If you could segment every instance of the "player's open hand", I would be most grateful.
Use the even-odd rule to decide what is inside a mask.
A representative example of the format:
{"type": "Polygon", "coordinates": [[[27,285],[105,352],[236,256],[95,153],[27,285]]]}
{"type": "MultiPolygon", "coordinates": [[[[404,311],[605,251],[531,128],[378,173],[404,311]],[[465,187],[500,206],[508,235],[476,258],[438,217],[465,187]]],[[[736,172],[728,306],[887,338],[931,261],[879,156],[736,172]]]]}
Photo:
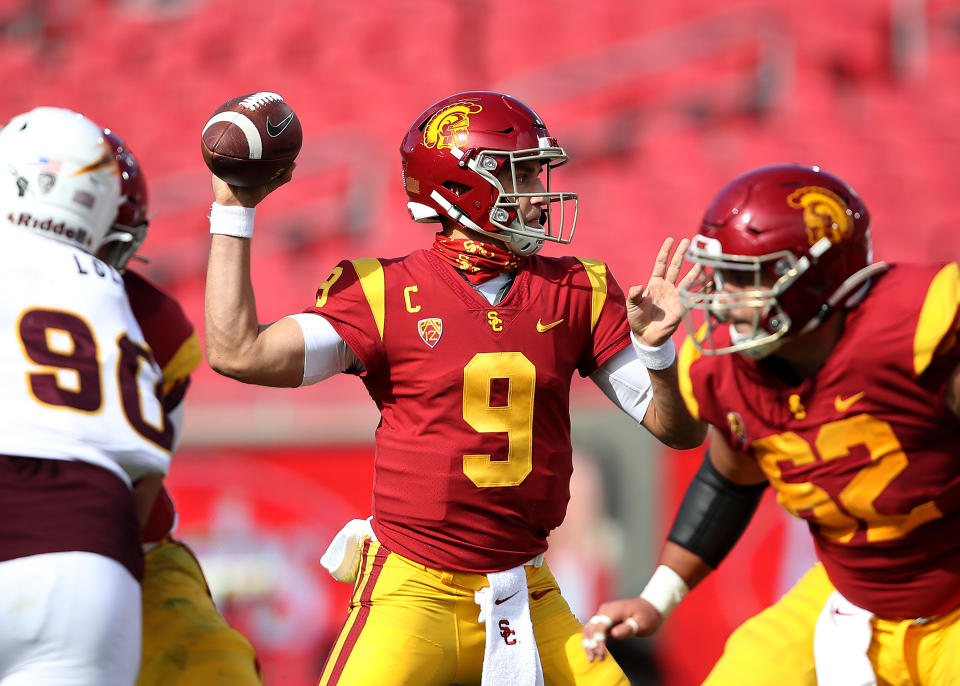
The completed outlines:
{"type": "Polygon", "coordinates": [[[596,659],[603,660],[606,654],[606,641],[609,637],[620,639],[632,637],[644,637],[653,634],[659,627],[662,621],[661,615],[655,607],[645,599],[640,596],[608,602],[601,605],[594,616],[584,625],[582,633],[582,644],[590,662],[596,659]]]}
{"type": "Polygon", "coordinates": [[[276,189],[290,181],[296,164],[292,164],[285,173],[265,185],[250,187],[242,187],[231,185],[212,174],[212,185],[216,203],[223,205],[227,205],[251,207],[255,207],[265,198],[276,189]]]}
{"type": "Polygon", "coordinates": [[[674,242],[673,237],[667,237],[664,241],[658,253],[653,270],[647,284],[634,286],[629,289],[626,305],[629,323],[634,334],[641,343],[650,346],[659,346],[668,340],[677,329],[685,314],[685,310],[678,291],[699,276],[701,268],[698,263],[678,282],[684,255],[690,243],[689,239],[682,239],[671,259],[670,252],[674,242]]]}

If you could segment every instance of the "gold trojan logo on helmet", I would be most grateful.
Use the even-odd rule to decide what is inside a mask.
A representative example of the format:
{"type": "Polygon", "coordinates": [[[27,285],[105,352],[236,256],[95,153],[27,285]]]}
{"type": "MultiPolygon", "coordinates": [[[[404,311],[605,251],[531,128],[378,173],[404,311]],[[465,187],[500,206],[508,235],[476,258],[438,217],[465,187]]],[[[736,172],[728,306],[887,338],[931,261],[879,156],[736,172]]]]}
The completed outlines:
{"type": "Polygon", "coordinates": [[[432,116],[424,129],[423,142],[426,147],[438,149],[460,147],[467,143],[470,122],[469,115],[479,113],[482,109],[481,105],[466,101],[460,101],[444,108],[432,116]]]}
{"type": "Polygon", "coordinates": [[[846,203],[840,196],[828,189],[817,186],[805,186],[791,193],[787,198],[787,202],[790,207],[803,210],[803,216],[810,246],[826,236],[834,245],[852,236],[854,226],[846,203]]]}

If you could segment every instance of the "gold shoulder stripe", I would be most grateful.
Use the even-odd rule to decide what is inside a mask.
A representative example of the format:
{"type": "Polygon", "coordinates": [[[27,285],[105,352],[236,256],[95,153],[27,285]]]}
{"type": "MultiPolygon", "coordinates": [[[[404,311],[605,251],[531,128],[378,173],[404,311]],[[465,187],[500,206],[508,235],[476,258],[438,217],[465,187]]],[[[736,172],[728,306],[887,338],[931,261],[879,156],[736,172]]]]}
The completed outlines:
{"type": "Polygon", "coordinates": [[[591,331],[593,331],[599,319],[599,317],[607,296],[607,269],[605,263],[599,260],[578,257],[577,259],[582,263],[586,272],[592,287],[591,314],[591,331]]]}
{"type": "Polygon", "coordinates": [[[188,377],[202,362],[203,356],[197,335],[194,331],[183,343],[162,371],[163,377],[164,393],[169,392],[173,385],[188,377]]]}
{"type": "MultiPolygon", "coordinates": [[[[687,336],[684,340],[678,358],[678,370],[680,391],[690,414],[696,419],[700,419],[699,410],[699,405],[694,394],[692,380],[690,373],[692,364],[702,356],[691,337],[687,336]]],[[[699,336],[705,332],[702,328],[698,335],[699,336]]]]}
{"type": "Polygon", "coordinates": [[[948,332],[960,307],[960,270],[957,263],[949,263],[938,272],[931,283],[922,306],[914,339],[914,370],[917,375],[923,373],[931,362],[937,347],[948,332]]]}
{"type": "Polygon", "coordinates": [[[362,289],[369,305],[375,321],[381,341],[383,340],[385,313],[385,280],[382,266],[376,258],[362,258],[351,260],[358,275],[362,289]]]}

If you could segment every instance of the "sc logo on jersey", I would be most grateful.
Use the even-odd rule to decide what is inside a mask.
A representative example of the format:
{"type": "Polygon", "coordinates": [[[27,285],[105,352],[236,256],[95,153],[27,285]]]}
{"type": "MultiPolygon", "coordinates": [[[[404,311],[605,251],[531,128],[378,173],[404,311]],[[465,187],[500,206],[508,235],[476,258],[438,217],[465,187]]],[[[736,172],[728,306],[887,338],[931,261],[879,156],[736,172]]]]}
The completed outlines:
{"type": "Polygon", "coordinates": [[[424,147],[440,149],[466,146],[469,134],[470,119],[469,115],[478,113],[483,110],[481,105],[467,101],[460,101],[445,108],[436,113],[427,123],[424,129],[423,140],[424,147]]]}

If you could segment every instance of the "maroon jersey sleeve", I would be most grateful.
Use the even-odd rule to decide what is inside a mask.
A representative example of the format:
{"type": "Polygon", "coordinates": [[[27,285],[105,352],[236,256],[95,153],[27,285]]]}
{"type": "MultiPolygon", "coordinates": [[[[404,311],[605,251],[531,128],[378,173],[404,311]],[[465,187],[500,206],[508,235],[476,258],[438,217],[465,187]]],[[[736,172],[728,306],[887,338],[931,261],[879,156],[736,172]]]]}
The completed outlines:
{"type": "Polygon", "coordinates": [[[585,355],[580,361],[578,369],[581,376],[587,376],[601,366],[611,357],[629,344],[629,328],[626,317],[625,296],[617,281],[603,262],[585,258],[578,258],[590,286],[591,318],[591,344],[585,355]]]}
{"type": "Polygon", "coordinates": [[[325,317],[364,366],[363,375],[377,371],[384,363],[383,346],[383,333],[386,314],[384,274],[383,265],[379,259],[363,258],[354,260],[345,260],[336,265],[327,277],[317,288],[314,305],[305,310],[325,317]]]}
{"type": "Polygon", "coordinates": [[[194,327],[177,301],[143,277],[128,269],[124,274],[124,282],[133,312],[163,374],[164,390],[164,403],[169,411],[182,400],[191,374],[202,362],[202,352],[194,327]]]}

